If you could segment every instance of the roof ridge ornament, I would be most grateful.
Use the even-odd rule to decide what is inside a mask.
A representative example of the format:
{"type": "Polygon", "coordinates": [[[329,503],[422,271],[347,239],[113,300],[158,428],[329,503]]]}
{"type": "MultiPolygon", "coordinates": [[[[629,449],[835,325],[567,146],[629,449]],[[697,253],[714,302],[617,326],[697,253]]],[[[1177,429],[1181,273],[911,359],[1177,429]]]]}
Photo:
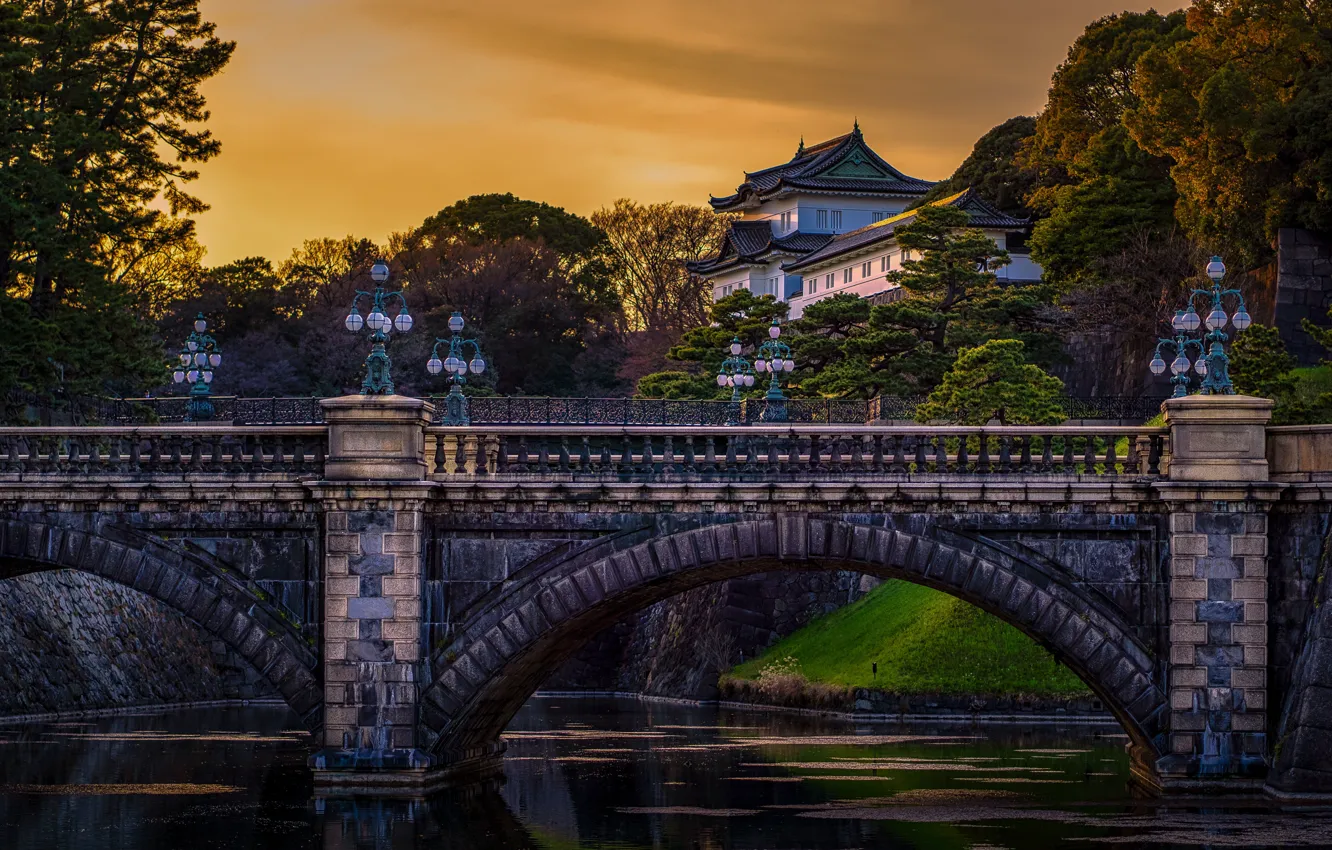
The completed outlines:
{"type": "Polygon", "coordinates": [[[858,122],[858,115],[854,120],[854,124],[852,134],[856,136],[861,136],[861,129],[858,122]]]}
{"type": "Polygon", "coordinates": [[[801,158],[805,153],[805,141],[802,133],[799,143],[798,148],[793,160],[801,158]]]}

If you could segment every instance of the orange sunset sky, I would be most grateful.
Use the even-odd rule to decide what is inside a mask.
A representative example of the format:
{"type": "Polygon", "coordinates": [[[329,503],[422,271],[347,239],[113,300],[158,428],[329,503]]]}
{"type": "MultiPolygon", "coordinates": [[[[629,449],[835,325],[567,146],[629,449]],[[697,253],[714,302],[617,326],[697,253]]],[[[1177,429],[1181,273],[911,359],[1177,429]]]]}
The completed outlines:
{"type": "Polygon", "coordinates": [[[1087,22],[1116,11],[1151,7],[1122,0],[765,0],[203,0],[203,11],[238,48],[230,67],[205,87],[223,151],[193,187],[213,208],[198,220],[210,265],[254,254],[282,260],[305,238],[354,234],[380,240],[468,194],[507,191],[586,214],[621,197],[698,203],[733,190],[743,172],[786,161],[802,135],[810,142],[845,133],[857,116],[869,142],[893,164],[915,177],[946,178],[984,131],[1015,114],[1034,114],[1044,102],[1050,75],[1087,22]]]}

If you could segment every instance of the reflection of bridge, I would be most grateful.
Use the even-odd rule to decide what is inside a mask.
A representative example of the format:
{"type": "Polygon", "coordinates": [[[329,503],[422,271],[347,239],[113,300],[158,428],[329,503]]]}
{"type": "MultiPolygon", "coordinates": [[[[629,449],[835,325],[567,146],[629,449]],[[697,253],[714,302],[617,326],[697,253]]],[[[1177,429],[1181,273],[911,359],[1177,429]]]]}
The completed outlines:
{"type": "Polygon", "coordinates": [[[761,571],[847,569],[926,584],[967,600],[1035,637],[1087,682],[1128,731],[1137,779],[1166,788],[1267,782],[1277,790],[1332,792],[1332,618],[1325,597],[1323,536],[1332,506],[1332,428],[1266,428],[1269,403],[1241,397],[1170,401],[1171,427],[947,428],[816,425],[729,427],[483,426],[462,430],[431,427],[429,409],[416,399],[351,397],[326,402],[326,427],[175,426],[0,430],[0,577],[47,569],[81,569],[151,594],[234,648],[263,674],[324,741],[312,763],[323,784],[417,788],[447,775],[492,766],[506,722],[559,661],[622,616],[692,587],[761,571]]]}

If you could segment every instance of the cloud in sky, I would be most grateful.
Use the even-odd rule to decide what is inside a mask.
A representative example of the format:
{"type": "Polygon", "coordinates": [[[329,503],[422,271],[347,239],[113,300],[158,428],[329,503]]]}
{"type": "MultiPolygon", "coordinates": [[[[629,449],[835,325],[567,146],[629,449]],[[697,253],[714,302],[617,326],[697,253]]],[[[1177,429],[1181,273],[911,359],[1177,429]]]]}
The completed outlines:
{"type": "Polygon", "coordinates": [[[732,190],[743,171],[787,160],[801,135],[811,142],[846,132],[857,116],[871,144],[893,164],[916,177],[939,178],[949,175],[981,133],[1015,114],[1034,114],[1043,103],[1050,75],[1087,22],[1124,7],[1112,0],[1017,0],[1004,4],[974,0],[767,0],[340,0],[203,0],[204,11],[239,48],[230,68],[205,88],[224,152],[204,169],[196,190],[214,207],[199,223],[212,263],[255,254],[280,259],[304,239],[353,233],[380,239],[469,194],[506,191],[587,213],[620,197],[697,203],[732,190]]]}

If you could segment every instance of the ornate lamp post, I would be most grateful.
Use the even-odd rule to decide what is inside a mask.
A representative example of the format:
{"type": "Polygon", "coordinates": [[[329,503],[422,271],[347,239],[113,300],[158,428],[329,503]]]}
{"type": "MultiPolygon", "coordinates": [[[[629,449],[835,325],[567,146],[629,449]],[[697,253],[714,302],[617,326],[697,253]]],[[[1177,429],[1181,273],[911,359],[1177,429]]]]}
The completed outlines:
{"type": "Polygon", "coordinates": [[[731,406],[728,424],[739,424],[739,407],[742,389],[754,386],[756,378],[748,360],[741,356],[742,345],[738,337],[734,337],[729,347],[729,357],[722,362],[716,378],[718,386],[724,388],[728,386],[732,388],[731,406]]]}
{"type": "Polygon", "coordinates": [[[366,360],[366,375],[360,393],[364,395],[391,395],[395,392],[391,374],[391,362],[385,351],[384,343],[395,326],[398,331],[405,333],[411,330],[413,321],[401,291],[385,292],[384,284],[390,277],[389,266],[382,260],[377,260],[371,269],[371,276],[376,285],[373,293],[357,290],[350,311],[345,320],[345,327],[354,334],[369,327],[372,349],[366,360]],[[371,312],[363,319],[358,310],[358,304],[363,297],[371,302],[371,312]],[[388,313],[389,302],[396,297],[401,306],[396,319],[390,319],[388,313]]]}
{"type": "Polygon", "coordinates": [[[1153,373],[1160,374],[1164,371],[1164,364],[1160,357],[1161,342],[1175,345],[1178,356],[1172,366],[1175,376],[1171,382],[1176,384],[1175,398],[1187,394],[1187,370],[1189,366],[1186,350],[1188,344],[1199,348],[1199,360],[1192,366],[1202,378],[1201,393],[1205,395],[1234,395],[1235,391],[1229,375],[1229,359],[1224,346],[1229,339],[1223,328],[1232,323],[1237,333],[1245,330],[1253,323],[1239,289],[1223,289],[1221,284],[1226,274],[1226,267],[1220,257],[1213,257],[1205,269],[1213,284],[1210,290],[1191,290],[1185,310],[1177,312],[1172,324],[1177,335],[1174,341],[1162,340],[1158,345],[1158,353],[1151,365],[1153,373]],[[1202,341],[1188,340],[1182,348],[1179,344],[1184,333],[1196,331],[1204,322],[1208,331],[1202,341]],[[1204,321],[1194,308],[1194,300],[1199,296],[1210,299],[1210,310],[1204,321]],[[1224,305],[1225,298],[1234,298],[1239,302],[1233,316],[1227,315],[1224,305]]]}
{"type": "Polygon", "coordinates": [[[1191,367],[1195,367],[1199,375],[1205,375],[1207,371],[1206,360],[1201,357],[1204,350],[1204,344],[1201,340],[1187,338],[1183,320],[1185,314],[1182,310],[1177,312],[1172,322],[1172,326],[1176,332],[1173,339],[1159,339],[1153,360],[1149,364],[1150,371],[1157,376],[1165,372],[1167,365],[1162,357],[1162,349],[1171,346],[1178,355],[1170,365],[1172,373],[1171,382],[1174,386],[1173,397],[1178,398],[1188,395],[1189,377],[1188,373],[1191,367]],[[1192,365],[1186,353],[1190,347],[1196,348],[1200,356],[1196,363],[1192,365]]]}
{"type": "Polygon", "coordinates": [[[781,374],[793,372],[795,365],[789,346],[780,341],[781,328],[778,320],[774,319],[769,330],[770,339],[759,347],[754,364],[755,370],[761,373],[766,372],[770,374],[769,387],[765,398],[767,403],[761,419],[770,422],[782,422],[787,420],[786,398],[780,384],[781,374]]]}
{"type": "Polygon", "coordinates": [[[179,354],[179,364],[173,372],[173,380],[176,384],[191,383],[190,396],[187,406],[186,421],[208,421],[213,418],[214,408],[211,402],[211,385],[214,375],[214,371],[222,362],[221,348],[213,336],[207,333],[207,323],[202,313],[198,313],[192,330],[179,354]]]}
{"type": "Polygon", "coordinates": [[[442,370],[450,374],[450,390],[448,395],[442,424],[448,426],[465,426],[470,424],[467,397],[461,392],[468,373],[478,375],[484,372],[486,367],[478,342],[473,339],[463,339],[461,335],[465,322],[460,312],[454,312],[450,318],[448,326],[452,334],[450,339],[436,339],[431,356],[426,365],[430,375],[438,375],[442,370]],[[438,355],[439,347],[445,343],[449,345],[447,358],[441,361],[438,355]],[[473,356],[469,362],[463,355],[465,345],[471,347],[473,356]]]}

